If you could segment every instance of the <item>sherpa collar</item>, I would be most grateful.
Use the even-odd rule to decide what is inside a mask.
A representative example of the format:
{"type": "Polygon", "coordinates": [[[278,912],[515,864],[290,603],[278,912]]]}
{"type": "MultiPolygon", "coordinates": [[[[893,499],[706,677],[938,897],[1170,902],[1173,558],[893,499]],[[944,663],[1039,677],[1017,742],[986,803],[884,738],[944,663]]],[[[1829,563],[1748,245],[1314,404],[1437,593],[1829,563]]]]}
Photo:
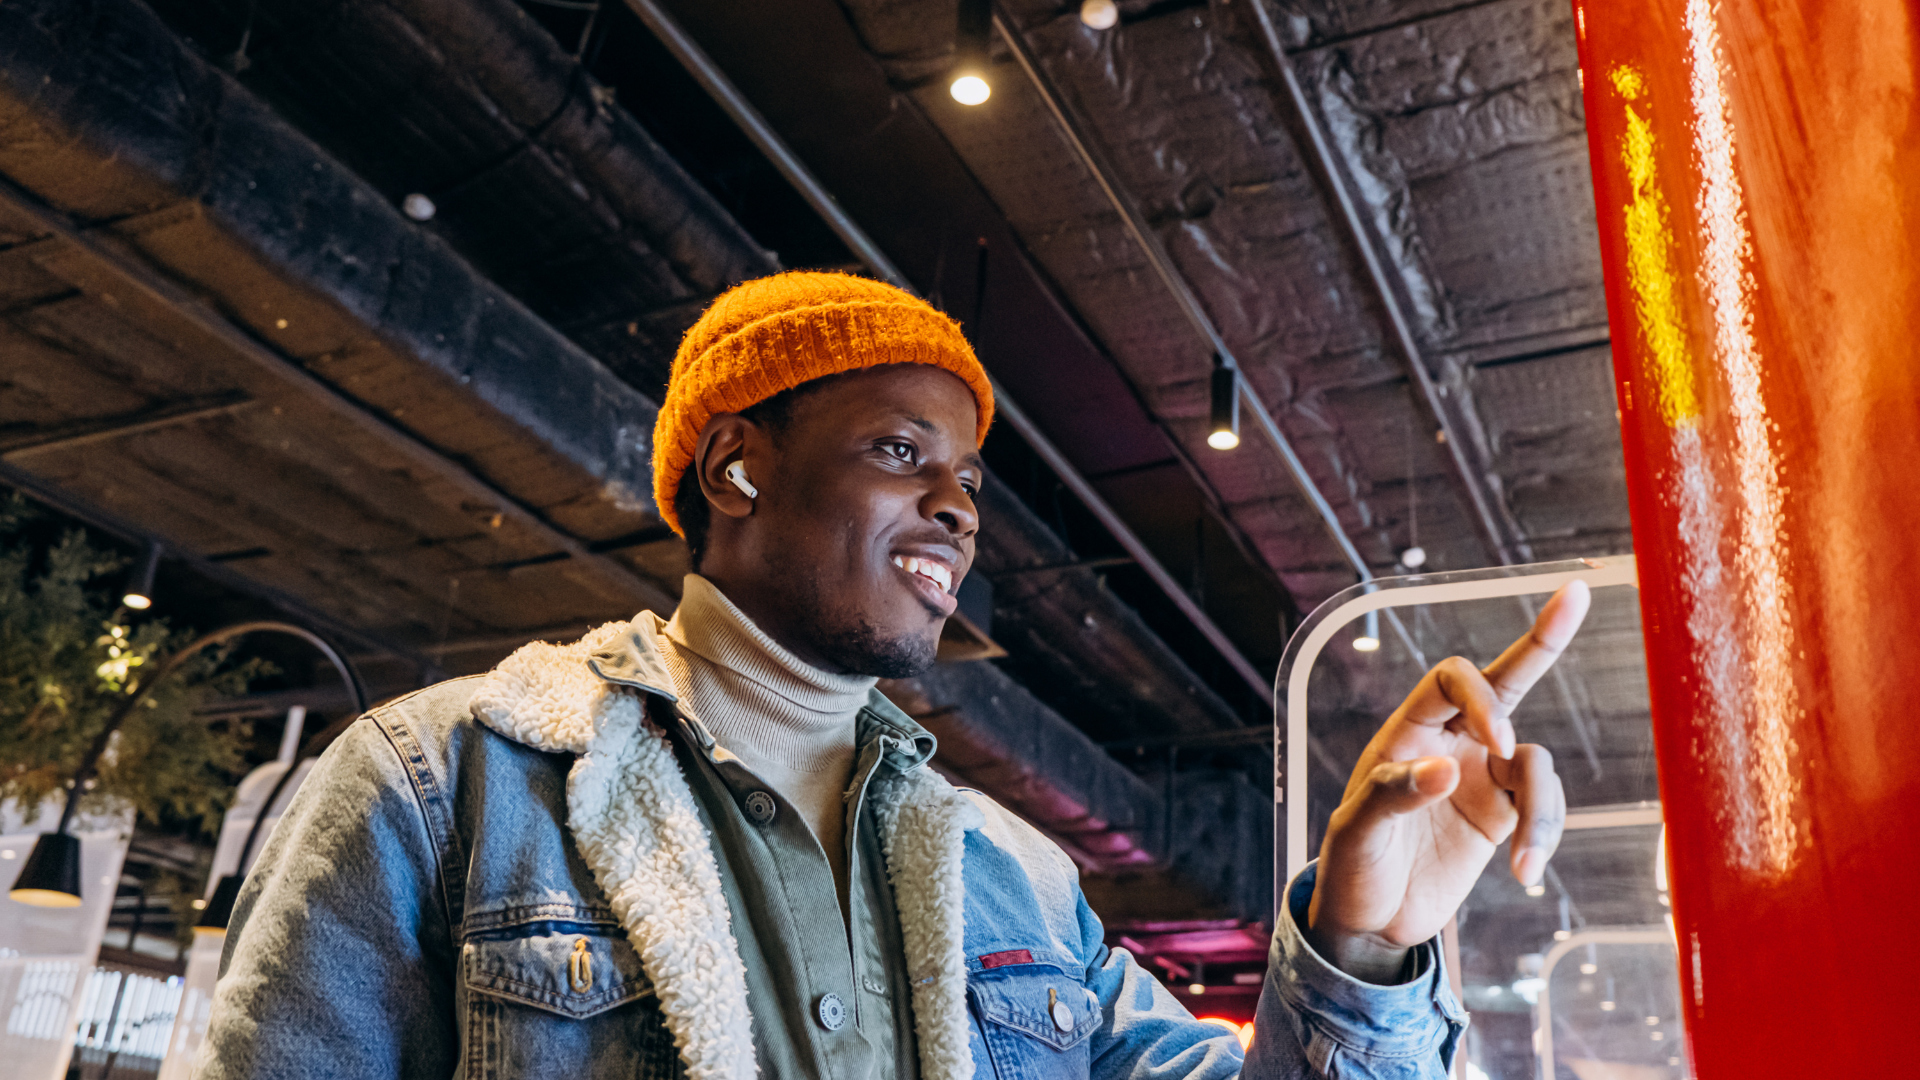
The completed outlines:
{"type": "MultiPolygon", "coordinates": [[[[642,960],[691,1080],[747,1080],[757,1074],[742,963],[708,833],[671,747],[644,707],[646,694],[663,700],[706,754],[725,754],[699,722],[679,709],[659,647],[661,622],[645,611],[632,622],[607,624],[569,645],[534,643],[521,647],[485,677],[470,706],[476,719],[505,737],[537,749],[578,755],[568,779],[569,829],[642,960]]],[[[965,997],[963,848],[965,831],[983,824],[979,809],[925,765],[935,749],[933,737],[876,692],[861,716],[861,741],[879,738],[889,767],[875,773],[871,795],[905,941],[923,1080],[962,1080],[973,1075],[965,997]]]]}

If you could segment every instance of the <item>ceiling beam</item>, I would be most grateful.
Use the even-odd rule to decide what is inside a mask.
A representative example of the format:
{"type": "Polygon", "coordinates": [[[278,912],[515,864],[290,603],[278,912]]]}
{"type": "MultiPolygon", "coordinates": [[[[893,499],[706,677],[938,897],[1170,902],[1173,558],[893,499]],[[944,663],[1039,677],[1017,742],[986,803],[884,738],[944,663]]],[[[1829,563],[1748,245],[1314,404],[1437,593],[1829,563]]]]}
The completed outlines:
{"type": "Polygon", "coordinates": [[[496,507],[504,517],[565,554],[612,589],[642,606],[670,612],[675,602],[659,586],[612,559],[591,550],[589,544],[553,526],[538,513],[392,424],[370,413],[292,361],[269,348],[175,284],[128,257],[101,244],[6,179],[0,181],[0,204],[58,239],[90,269],[133,294],[168,311],[216,341],[260,375],[268,376],[275,389],[316,408],[320,414],[389,451],[394,458],[448,485],[465,498],[496,507]]]}
{"type": "Polygon", "coordinates": [[[182,562],[202,577],[241,594],[255,597],[286,613],[291,619],[338,641],[356,644],[363,650],[400,659],[420,671],[422,685],[441,678],[440,668],[429,655],[373,632],[328,616],[288,593],[266,586],[216,560],[175,542],[173,537],[156,533],[16,465],[0,460],[0,481],[32,499],[104,533],[138,545],[160,544],[169,558],[182,562]]]}
{"type": "Polygon", "coordinates": [[[255,404],[253,399],[239,392],[180,401],[133,416],[65,424],[0,440],[0,460],[15,461],[47,453],[73,449],[153,431],[227,415],[255,404]]]}

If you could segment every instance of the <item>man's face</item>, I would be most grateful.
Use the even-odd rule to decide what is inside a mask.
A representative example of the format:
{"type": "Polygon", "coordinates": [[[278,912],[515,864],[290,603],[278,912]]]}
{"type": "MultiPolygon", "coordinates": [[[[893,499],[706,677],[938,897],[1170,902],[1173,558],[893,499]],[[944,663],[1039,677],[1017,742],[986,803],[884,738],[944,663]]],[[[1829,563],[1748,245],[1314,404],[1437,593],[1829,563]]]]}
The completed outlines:
{"type": "MultiPolygon", "coordinates": [[[[809,662],[828,670],[896,678],[918,673],[932,663],[941,628],[956,606],[955,592],[972,563],[978,521],[972,499],[986,471],[975,449],[976,403],[966,384],[945,370],[918,364],[893,364],[829,378],[799,397],[783,429],[745,426],[732,454],[713,446],[725,457],[738,457],[759,493],[743,517],[717,504],[702,572],[776,640],[809,662]]],[[[704,438],[697,466],[707,481],[724,461],[709,454],[704,438]]],[[[728,494],[708,482],[709,497],[728,494]]]]}

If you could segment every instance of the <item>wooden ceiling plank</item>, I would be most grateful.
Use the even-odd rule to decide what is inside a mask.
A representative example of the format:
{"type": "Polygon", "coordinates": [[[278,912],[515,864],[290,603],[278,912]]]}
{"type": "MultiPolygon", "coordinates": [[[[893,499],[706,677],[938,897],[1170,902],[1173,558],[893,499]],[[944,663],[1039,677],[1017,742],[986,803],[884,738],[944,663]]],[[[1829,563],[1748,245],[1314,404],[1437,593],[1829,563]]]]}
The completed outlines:
{"type": "Polygon", "coordinates": [[[19,214],[36,220],[51,233],[64,238],[75,262],[84,264],[94,278],[107,280],[118,293],[103,293],[103,298],[124,295],[126,303],[137,301],[159,319],[171,313],[170,323],[187,325],[213,339],[260,376],[280,382],[281,388],[299,394],[330,413],[348,432],[383,443],[394,456],[440,476],[474,500],[498,500],[503,514],[542,534],[601,579],[602,586],[645,606],[673,603],[657,583],[647,581],[620,563],[591,553],[583,542],[559,531],[512,498],[392,426],[362,410],[335,390],[247,335],[183,290],[124,256],[104,249],[56,214],[45,209],[9,183],[0,184],[0,203],[19,214]]]}

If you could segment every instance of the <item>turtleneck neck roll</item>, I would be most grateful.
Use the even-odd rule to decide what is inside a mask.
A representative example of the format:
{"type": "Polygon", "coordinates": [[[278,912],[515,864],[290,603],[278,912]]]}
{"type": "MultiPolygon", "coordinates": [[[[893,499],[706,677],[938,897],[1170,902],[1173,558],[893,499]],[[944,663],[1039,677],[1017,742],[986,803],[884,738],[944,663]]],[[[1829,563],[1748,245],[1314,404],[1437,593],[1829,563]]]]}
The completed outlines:
{"type": "Polygon", "coordinates": [[[681,604],[663,629],[668,647],[663,650],[676,692],[717,741],[798,808],[821,843],[838,878],[845,873],[843,795],[854,765],[856,717],[877,681],[874,677],[832,674],[804,662],[766,634],[708,580],[696,573],[685,577],[681,604]]]}

